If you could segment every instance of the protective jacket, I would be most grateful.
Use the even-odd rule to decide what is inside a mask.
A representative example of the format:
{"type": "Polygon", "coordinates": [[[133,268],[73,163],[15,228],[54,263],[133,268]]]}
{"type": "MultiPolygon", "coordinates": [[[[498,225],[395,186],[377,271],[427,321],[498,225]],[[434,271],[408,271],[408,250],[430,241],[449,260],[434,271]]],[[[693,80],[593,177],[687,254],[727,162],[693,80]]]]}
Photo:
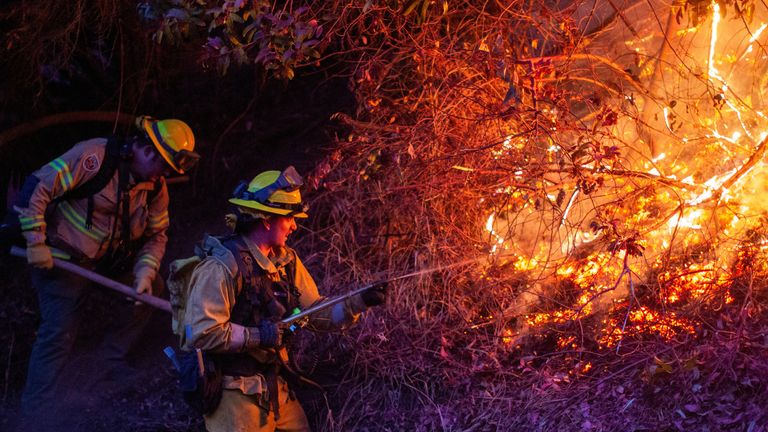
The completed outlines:
{"type": "MultiPolygon", "coordinates": [[[[215,237],[206,237],[202,245],[208,256],[195,268],[190,281],[191,286],[184,320],[189,332],[182,338],[182,347],[186,350],[199,349],[219,354],[223,361],[224,378],[223,385],[224,389],[237,389],[247,395],[267,395],[266,369],[276,361],[274,351],[257,349],[242,354],[232,348],[233,334],[232,324],[252,326],[262,319],[278,319],[290,315],[294,306],[304,310],[323,300],[314,281],[294,250],[288,247],[280,248],[266,257],[257,247],[248,247],[241,237],[226,238],[222,244],[215,237]]],[[[366,308],[360,297],[353,297],[344,302],[310,316],[307,328],[321,330],[338,329],[354,322],[366,308]]],[[[287,352],[282,348],[278,353],[283,361],[287,360],[287,352]]]]}
{"type": "MultiPolygon", "coordinates": [[[[114,248],[121,242],[127,240],[121,238],[123,218],[123,209],[118,209],[118,174],[117,170],[104,188],[93,196],[92,209],[89,213],[87,198],[66,199],[56,203],[57,198],[83,184],[96,175],[105,157],[107,138],[96,138],[78,143],[70,150],[32,174],[38,183],[24,192],[20,203],[17,207],[22,231],[37,230],[48,239],[49,244],[70,254],[77,261],[96,261],[103,257],[110,247],[114,248]]],[[[140,249],[137,253],[134,274],[142,267],[149,268],[152,276],[156,275],[167,244],[168,212],[168,194],[164,178],[160,178],[157,182],[138,182],[130,175],[129,180],[129,205],[130,241],[142,240],[140,249]]]]}

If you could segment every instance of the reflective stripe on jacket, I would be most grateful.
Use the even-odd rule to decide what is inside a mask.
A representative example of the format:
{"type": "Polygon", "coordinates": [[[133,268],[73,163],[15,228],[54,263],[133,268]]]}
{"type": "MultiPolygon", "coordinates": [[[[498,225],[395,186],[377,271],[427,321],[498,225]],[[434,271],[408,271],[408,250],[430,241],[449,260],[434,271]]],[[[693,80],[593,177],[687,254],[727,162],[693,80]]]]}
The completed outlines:
{"type": "MultiPolygon", "coordinates": [[[[48,243],[71,254],[78,259],[97,260],[106,254],[111,236],[116,243],[121,237],[122,216],[117,214],[116,209],[118,201],[118,169],[104,188],[93,196],[92,227],[86,226],[88,198],[65,200],[51,206],[55,199],[83,184],[95,176],[102,164],[106,149],[107,138],[95,138],[76,144],[73,148],[33,173],[39,181],[25,207],[17,207],[22,230],[36,229],[48,237],[48,243]]],[[[160,179],[160,187],[151,203],[147,203],[148,195],[156,188],[153,182],[137,182],[130,176],[130,230],[131,240],[146,239],[136,256],[135,270],[146,266],[156,274],[165,250],[167,239],[166,232],[169,224],[168,213],[168,194],[164,179],[160,179]]]]}

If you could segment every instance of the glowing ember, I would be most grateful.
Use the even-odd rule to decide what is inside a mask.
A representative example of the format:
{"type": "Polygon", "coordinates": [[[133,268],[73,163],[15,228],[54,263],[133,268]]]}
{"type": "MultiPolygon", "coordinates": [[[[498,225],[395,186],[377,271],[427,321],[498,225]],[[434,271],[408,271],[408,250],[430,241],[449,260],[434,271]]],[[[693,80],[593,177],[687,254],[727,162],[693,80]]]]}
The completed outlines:
{"type": "Polygon", "coordinates": [[[618,319],[614,318],[606,320],[602,335],[599,339],[599,342],[602,346],[609,347],[615,346],[621,340],[628,336],[638,337],[639,335],[646,334],[656,335],[664,339],[670,339],[680,333],[691,334],[695,334],[695,326],[689,321],[679,317],[673,312],[663,314],[651,310],[646,307],[641,307],[630,311],[627,322],[624,327],[618,319]]]}
{"type": "Polygon", "coordinates": [[[663,287],[666,294],[665,298],[661,299],[671,304],[677,303],[684,299],[687,301],[705,299],[709,296],[722,295],[727,298],[731,297],[727,287],[730,285],[730,279],[715,267],[715,263],[709,263],[705,264],[691,264],[688,268],[678,269],[674,272],[664,272],[658,276],[659,285],[663,287]]]}

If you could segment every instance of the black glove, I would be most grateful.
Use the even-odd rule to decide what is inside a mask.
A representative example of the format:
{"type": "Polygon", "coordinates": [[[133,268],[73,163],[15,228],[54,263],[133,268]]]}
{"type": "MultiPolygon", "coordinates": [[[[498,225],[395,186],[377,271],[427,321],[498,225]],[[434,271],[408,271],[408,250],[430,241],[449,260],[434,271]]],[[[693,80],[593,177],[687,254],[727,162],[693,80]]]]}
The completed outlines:
{"type": "Polygon", "coordinates": [[[361,293],[361,297],[364,303],[368,307],[377,306],[383,304],[386,300],[386,296],[387,292],[388,282],[385,281],[377,283],[367,290],[361,293]]]}
{"type": "Polygon", "coordinates": [[[282,333],[282,329],[279,328],[278,323],[268,320],[261,320],[258,327],[259,333],[259,346],[262,348],[273,348],[281,345],[282,333]]]}

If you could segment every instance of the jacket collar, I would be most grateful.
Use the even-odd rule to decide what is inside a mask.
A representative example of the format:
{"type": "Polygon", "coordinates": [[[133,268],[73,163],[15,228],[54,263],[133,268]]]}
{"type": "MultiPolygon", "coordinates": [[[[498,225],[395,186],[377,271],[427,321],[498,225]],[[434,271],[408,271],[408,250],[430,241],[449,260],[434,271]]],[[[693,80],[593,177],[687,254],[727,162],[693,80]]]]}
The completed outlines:
{"type": "Polygon", "coordinates": [[[243,242],[246,246],[258,265],[265,271],[268,273],[277,273],[278,271],[277,266],[282,267],[286,265],[292,261],[293,257],[289,252],[287,248],[281,247],[276,250],[274,248],[268,255],[264,255],[261,250],[249,239],[245,236],[241,236],[243,242]]]}

